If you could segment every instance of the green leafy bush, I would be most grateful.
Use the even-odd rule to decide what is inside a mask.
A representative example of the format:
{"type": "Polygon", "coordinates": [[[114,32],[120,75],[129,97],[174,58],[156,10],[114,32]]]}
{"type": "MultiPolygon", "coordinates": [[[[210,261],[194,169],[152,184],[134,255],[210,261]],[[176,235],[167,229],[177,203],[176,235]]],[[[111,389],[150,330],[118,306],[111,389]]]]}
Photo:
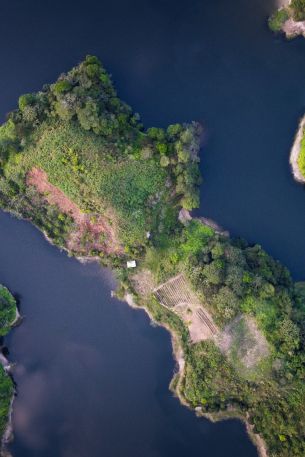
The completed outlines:
{"type": "Polygon", "coordinates": [[[278,10],[269,18],[269,19],[268,23],[270,28],[273,32],[277,32],[281,31],[283,25],[289,18],[289,14],[287,10],[283,8],[278,10]]]}
{"type": "Polygon", "coordinates": [[[71,88],[72,87],[70,82],[64,79],[62,80],[60,80],[54,85],[53,90],[55,94],[60,95],[58,94],[63,94],[69,91],[71,88]]]}
{"type": "Polygon", "coordinates": [[[0,336],[6,335],[10,330],[11,325],[14,320],[16,316],[16,302],[14,298],[5,286],[0,285],[0,336]]]}

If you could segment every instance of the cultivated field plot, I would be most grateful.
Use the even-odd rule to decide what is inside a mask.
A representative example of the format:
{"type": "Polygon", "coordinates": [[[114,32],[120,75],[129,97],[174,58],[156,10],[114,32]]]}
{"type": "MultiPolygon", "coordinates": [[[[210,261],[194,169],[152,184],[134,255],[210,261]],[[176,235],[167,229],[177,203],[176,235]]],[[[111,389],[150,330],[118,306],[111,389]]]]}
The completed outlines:
{"type": "Polygon", "coordinates": [[[197,297],[188,284],[183,274],[179,274],[154,289],[154,294],[157,300],[164,306],[168,307],[180,316],[188,327],[192,341],[197,342],[214,337],[218,334],[218,330],[211,317],[201,304],[197,297]]]}

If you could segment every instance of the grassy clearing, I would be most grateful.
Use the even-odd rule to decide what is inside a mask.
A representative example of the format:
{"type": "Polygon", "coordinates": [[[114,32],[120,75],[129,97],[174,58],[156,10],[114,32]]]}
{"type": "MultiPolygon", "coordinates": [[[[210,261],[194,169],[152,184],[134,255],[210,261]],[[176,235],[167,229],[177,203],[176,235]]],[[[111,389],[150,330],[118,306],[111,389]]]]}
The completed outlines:
{"type": "Polygon", "coordinates": [[[85,212],[102,213],[110,206],[117,214],[119,221],[119,226],[123,240],[130,243],[144,241],[145,231],[151,229],[151,224],[161,206],[164,207],[166,202],[169,198],[166,182],[167,174],[154,159],[136,159],[130,154],[119,155],[103,138],[92,133],[83,131],[73,122],[67,123],[55,123],[47,126],[43,125],[37,130],[31,143],[24,151],[7,164],[5,171],[6,178],[23,184],[27,172],[34,167],[40,168],[47,172],[49,181],[61,190],[85,212]]]}

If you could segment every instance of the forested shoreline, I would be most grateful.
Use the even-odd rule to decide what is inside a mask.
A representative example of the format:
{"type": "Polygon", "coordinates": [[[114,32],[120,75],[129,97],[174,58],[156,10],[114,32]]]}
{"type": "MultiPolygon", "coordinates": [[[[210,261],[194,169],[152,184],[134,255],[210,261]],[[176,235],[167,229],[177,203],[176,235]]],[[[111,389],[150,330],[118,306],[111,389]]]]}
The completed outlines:
{"type": "MultiPolygon", "coordinates": [[[[0,425],[1,447],[3,444],[3,438],[7,429],[8,423],[10,419],[10,411],[14,393],[14,386],[13,381],[4,362],[5,358],[3,356],[0,366],[0,425]]],[[[16,300],[10,292],[4,285],[0,285],[0,334],[1,338],[8,334],[12,327],[17,322],[18,314],[16,300]]]]}

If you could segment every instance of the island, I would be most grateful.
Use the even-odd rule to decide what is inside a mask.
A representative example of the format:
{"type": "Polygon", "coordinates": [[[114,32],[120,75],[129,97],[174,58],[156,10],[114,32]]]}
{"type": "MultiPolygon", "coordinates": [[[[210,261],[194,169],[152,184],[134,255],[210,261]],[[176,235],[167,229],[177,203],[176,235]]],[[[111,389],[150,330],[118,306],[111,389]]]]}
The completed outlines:
{"type": "MultiPolygon", "coordinates": [[[[11,419],[12,405],[15,392],[14,385],[11,375],[10,376],[11,367],[8,361],[1,351],[0,356],[0,434],[2,447],[11,439],[11,430],[12,432],[11,419]]],[[[16,325],[20,318],[15,299],[8,289],[2,285],[0,285],[0,337],[2,338],[7,335],[13,326],[16,325]]]]}
{"type": "Polygon", "coordinates": [[[278,0],[278,8],[276,12],[270,17],[268,21],[270,29],[274,32],[284,32],[287,38],[291,39],[297,36],[301,35],[305,37],[305,0],[278,0]]]}
{"type": "MultiPolygon", "coordinates": [[[[287,269],[257,245],[250,245],[244,240],[230,238],[228,233],[207,219],[192,217],[191,210],[199,206],[199,153],[203,130],[199,123],[173,124],[166,128],[144,128],[139,115],[118,97],[110,76],[96,56],[88,56],[80,64],[51,84],[46,84],[40,92],[21,95],[17,109],[9,114],[7,120],[0,128],[0,202],[1,208],[33,223],[44,233],[48,240],[82,261],[96,260],[111,268],[119,283],[116,295],[134,307],[145,309],[153,321],[167,328],[172,335],[173,349],[177,362],[177,369],[170,387],[185,405],[194,409],[198,415],[214,420],[237,417],[243,421],[261,456],[278,457],[301,457],[305,455],[305,420],[304,416],[305,384],[305,283],[294,283],[287,269]]],[[[1,389],[0,394],[9,405],[11,390],[1,389]]]]}

